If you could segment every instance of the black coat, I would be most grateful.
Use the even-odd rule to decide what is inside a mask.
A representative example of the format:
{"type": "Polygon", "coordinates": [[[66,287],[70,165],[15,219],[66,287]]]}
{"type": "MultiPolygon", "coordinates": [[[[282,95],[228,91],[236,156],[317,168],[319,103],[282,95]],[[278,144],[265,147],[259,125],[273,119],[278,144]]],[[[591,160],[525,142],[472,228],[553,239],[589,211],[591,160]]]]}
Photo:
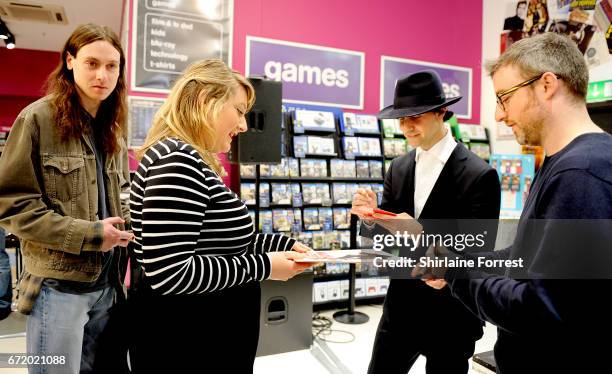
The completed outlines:
{"type": "MultiPolygon", "coordinates": [[[[392,279],[387,294],[382,318],[389,323],[388,329],[406,330],[416,334],[422,343],[463,344],[471,344],[482,335],[483,322],[462,305],[458,299],[452,297],[447,287],[441,290],[436,290],[424,284],[421,280],[407,279],[392,279]]],[[[497,172],[481,159],[458,143],[453,152],[443,168],[419,217],[420,222],[436,219],[456,220],[459,224],[461,219],[486,219],[495,220],[499,219],[500,199],[500,184],[497,172]]],[[[393,161],[386,175],[381,208],[396,213],[405,212],[414,217],[415,149],[406,155],[398,158],[393,161]]],[[[497,225],[489,229],[489,238],[495,238],[497,225]]],[[[372,232],[362,229],[362,235],[370,236],[372,232]]],[[[423,224],[427,233],[427,224],[423,224]]],[[[412,334],[405,339],[411,339],[412,334]]]]}

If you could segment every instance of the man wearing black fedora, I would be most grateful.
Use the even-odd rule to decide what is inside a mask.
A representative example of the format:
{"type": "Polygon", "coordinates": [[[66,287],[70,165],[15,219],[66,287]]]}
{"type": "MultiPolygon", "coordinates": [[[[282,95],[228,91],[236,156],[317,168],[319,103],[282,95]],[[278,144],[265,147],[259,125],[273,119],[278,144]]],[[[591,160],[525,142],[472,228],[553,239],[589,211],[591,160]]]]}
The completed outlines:
{"type": "MultiPolygon", "coordinates": [[[[446,99],[437,72],[428,70],[414,73],[397,81],[393,105],[384,108],[377,116],[382,119],[399,119],[402,132],[414,150],[393,160],[385,177],[385,184],[381,208],[409,219],[415,218],[421,222],[431,220],[498,219],[500,204],[500,186],[497,172],[481,159],[455,141],[443,122],[453,116],[447,107],[459,101],[461,97],[446,99]]],[[[404,278],[392,275],[376,337],[368,373],[406,374],[421,353],[427,358],[426,370],[428,374],[468,373],[468,359],[473,355],[475,343],[482,335],[483,322],[469,311],[444,288],[440,290],[431,289],[419,279],[409,279],[410,269],[403,269],[404,278]]],[[[379,228],[373,225],[379,217],[372,210],[377,207],[376,195],[371,190],[359,189],[353,198],[352,211],[363,220],[361,235],[372,236],[379,228]]],[[[496,226],[488,235],[495,239],[496,226]]]]}

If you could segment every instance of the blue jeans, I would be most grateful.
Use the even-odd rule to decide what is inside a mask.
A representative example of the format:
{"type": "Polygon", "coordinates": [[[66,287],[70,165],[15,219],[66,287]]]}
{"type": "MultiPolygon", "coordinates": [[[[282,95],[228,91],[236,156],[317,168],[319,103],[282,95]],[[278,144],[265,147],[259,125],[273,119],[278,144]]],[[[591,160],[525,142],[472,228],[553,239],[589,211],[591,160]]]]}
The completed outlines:
{"type": "Polygon", "coordinates": [[[63,355],[66,359],[66,365],[33,365],[29,367],[29,374],[67,374],[92,373],[98,337],[106,325],[108,318],[108,310],[112,306],[115,291],[109,287],[99,291],[82,294],[65,293],[43,285],[32,311],[27,320],[26,342],[28,353],[34,355],[63,355]]]}
{"type": "Polygon", "coordinates": [[[10,261],[5,249],[5,234],[4,230],[0,228],[0,320],[6,317],[11,312],[12,294],[12,283],[10,261]]]}

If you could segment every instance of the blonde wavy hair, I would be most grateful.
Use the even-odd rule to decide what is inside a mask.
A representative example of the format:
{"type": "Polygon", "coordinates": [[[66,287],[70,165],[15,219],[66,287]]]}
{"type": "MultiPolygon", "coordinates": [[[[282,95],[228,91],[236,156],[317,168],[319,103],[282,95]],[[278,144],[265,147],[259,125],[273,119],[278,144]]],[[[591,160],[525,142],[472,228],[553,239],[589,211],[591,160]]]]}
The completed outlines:
{"type": "Polygon", "coordinates": [[[147,151],[159,141],[168,137],[175,137],[193,146],[208,165],[221,176],[227,175],[216,154],[211,151],[216,141],[216,126],[221,110],[238,88],[244,88],[247,95],[247,108],[251,108],[255,100],[255,91],[247,79],[237,71],[233,70],[220,60],[214,59],[208,59],[196,62],[187,68],[184,73],[175,83],[167,99],[156,113],[153,122],[143,146],[137,152],[137,156],[140,161],[147,151]]]}

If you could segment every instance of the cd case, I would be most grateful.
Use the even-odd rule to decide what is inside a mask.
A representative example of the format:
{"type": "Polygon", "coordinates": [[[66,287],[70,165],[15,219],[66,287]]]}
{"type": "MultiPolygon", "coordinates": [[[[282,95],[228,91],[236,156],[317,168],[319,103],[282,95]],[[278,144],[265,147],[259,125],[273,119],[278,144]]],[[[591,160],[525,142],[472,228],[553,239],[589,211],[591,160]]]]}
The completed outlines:
{"type": "Polygon", "coordinates": [[[306,257],[294,260],[295,262],[304,263],[319,263],[323,262],[328,263],[373,263],[375,258],[385,258],[389,259],[393,257],[391,254],[385,252],[366,249],[356,250],[345,249],[343,250],[313,251],[306,253],[306,257]]]}

